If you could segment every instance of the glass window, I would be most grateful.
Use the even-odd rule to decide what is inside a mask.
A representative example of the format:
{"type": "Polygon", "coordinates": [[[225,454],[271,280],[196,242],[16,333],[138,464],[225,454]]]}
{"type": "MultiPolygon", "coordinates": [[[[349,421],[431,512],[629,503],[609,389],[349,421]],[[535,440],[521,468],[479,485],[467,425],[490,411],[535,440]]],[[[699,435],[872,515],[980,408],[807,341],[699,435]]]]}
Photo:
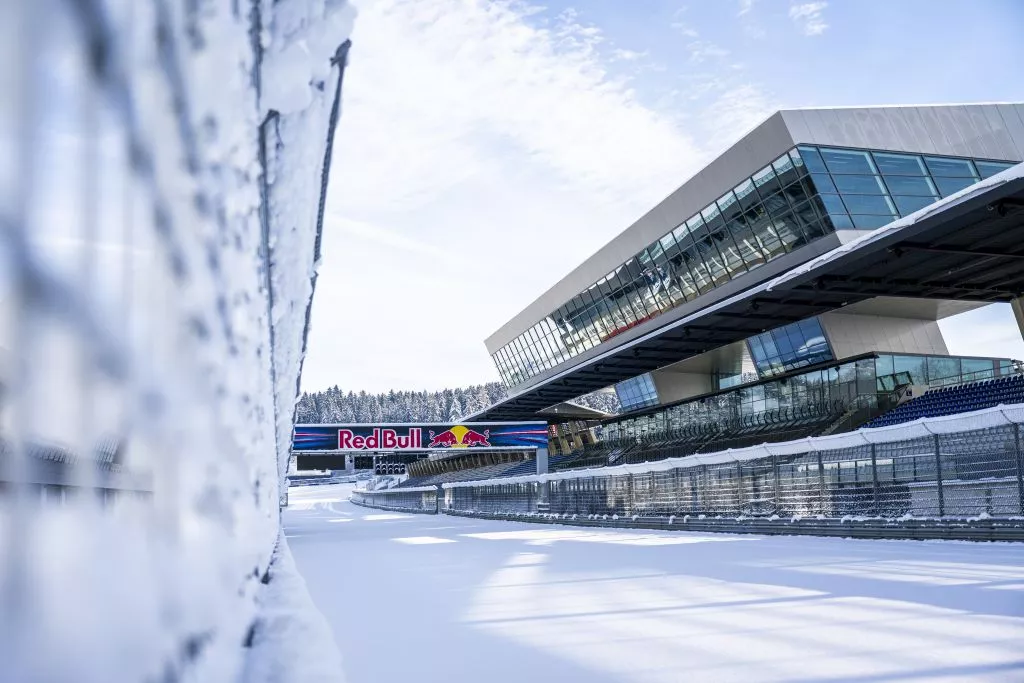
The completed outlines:
{"type": "Polygon", "coordinates": [[[834,174],[872,174],[876,172],[868,151],[821,148],[820,153],[830,172],[834,174]]]}
{"type": "Polygon", "coordinates": [[[936,189],[930,178],[925,177],[899,176],[885,177],[885,184],[891,194],[895,195],[918,196],[926,196],[933,197],[937,196],[936,189]]]}
{"type": "Polygon", "coordinates": [[[731,191],[724,195],[716,202],[720,212],[726,222],[734,219],[740,215],[741,209],[737,202],[735,194],[731,191]]]}
{"type": "Polygon", "coordinates": [[[832,359],[832,353],[818,320],[814,318],[781,327],[748,339],[748,347],[758,373],[763,377],[832,359]]]}
{"type": "Polygon", "coordinates": [[[895,217],[891,215],[875,215],[851,214],[850,218],[855,228],[861,230],[873,230],[888,224],[893,221],[895,217]]]}
{"type": "Polygon", "coordinates": [[[846,207],[838,195],[821,195],[816,198],[816,202],[821,208],[823,214],[846,213],[846,207]]]}
{"type": "Polygon", "coordinates": [[[827,169],[818,150],[812,147],[798,146],[799,153],[808,171],[813,173],[818,172],[826,172],[827,169]]]}
{"type": "Polygon", "coordinates": [[[811,173],[809,178],[815,190],[822,193],[839,193],[833,182],[830,175],[822,173],[811,173]]]}
{"type": "Polygon", "coordinates": [[[971,381],[990,378],[994,376],[994,362],[990,359],[979,359],[963,358],[961,363],[962,367],[962,373],[964,381],[971,381]]]}
{"type": "Polygon", "coordinates": [[[781,187],[779,184],[774,171],[770,165],[754,174],[753,179],[755,185],[763,198],[769,192],[777,190],[781,187]]]}
{"type": "Polygon", "coordinates": [[[987,178],[1015,165],[1008,162],[975,161],[975,165],[982,179],[987,178]]]}
{"type": "Polygon", "coordinates": [[[729,227],[743,260],[748,268],[753,268],[764,263],[766,259],[760,243],[749,226],[744,225],[737,221],[730,223],[729,227]]]}
{"type": "Polygon", "coordinates": [[[891,215],[895,213],[895,208],[889,198],[884,196],[860,195],[843,195],[843,200],[850,214],[878,214],[891,215]]]}
{"type": "Polygon", "coordinates": [[[898,212],[901,216],[906,216],[935,202],[937,198],[916,196],[915,197],[895,196],[893,199],[896,205],[898,212]]]}
{"type": "Polygon", "coordinates": [[[972,164],[970,160],[944,157],[924,157],[929,170],[933,176],[950,177],[975,178],[976,174],[972,164]]]}
{"type": "Polygon", "coordinates": [[[897,383],[902,384],[906,379],[900,375],[905,375],[909,376],[909,381],[914,384],[927,384],[926,358],[921,356],[893,356],[894,370],[893,374],[897,375],[897,383]]]}
{"type": "Polygon", "coordinates": [[[615,391],[624,410],[633,410],[659,404],[658,395],[652,379],[649,373],[645,374],[623,381],[615,385],[615,391]]]}
{"type": "Polygon", "coordinates": [[[785,185],[792,182],[798,178],[798,174],[792,161],[787,154],[776,160],[772,165],[781,184],[785,185]]]}
{"type": "Polygon", "coordinates": [[[748,179],[735,188],[735,193],[740,206],[744,210],[749,210],[760,202],[760,198],[755,191],[753,181],[748,179]]]}
{"type": "Polygon", "coordinates": [[[960,373],[960,359],[948,357],[928,357],[927,364],[929,382],[935,384],[951,383],[958,380],[960,373]]]}
{"type": "Polygon", "coordinates": [[[835,185],[841,194],[851,193],[854,194],[874,194],[876,195],[885,194],[885,187],[882,185],[881,180],[878,176],[868,175],[838,175],[834,177],[835,185]]]}
{"type": "Polygon", "coordinates": [[[833,230],[854,229],[854,224],[850,216],[844,213],[829,213],[827,219],[833,230]]]}
{"type": "Polygon", "coordinates": [[[874,152],[873,156],[878,169],[883,175],[923,176],[927,173],[921,157],[916,155],[874,152]]]}
{"type": "Polygon", "coordinates": [[[956,178],[936,177],[935,182],[942,196],[947,197],[957,192],[974,184],[977,181],[971,177],[956,178]]]}

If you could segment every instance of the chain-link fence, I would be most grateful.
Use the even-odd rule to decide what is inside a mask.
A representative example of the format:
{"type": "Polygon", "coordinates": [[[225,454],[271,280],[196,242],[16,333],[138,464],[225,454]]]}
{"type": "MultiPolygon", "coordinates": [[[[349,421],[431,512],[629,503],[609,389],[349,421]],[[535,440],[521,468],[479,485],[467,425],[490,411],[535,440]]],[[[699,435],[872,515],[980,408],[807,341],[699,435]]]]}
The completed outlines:
{"type": "Polygon", "coordinates": [[[409,488],[387,489],[374,491],[354,490],[350,496],[350,500],[357,504],[365,506],[388,510],[423,513],[433,514],[438,512],[438,487],[407,487],[409,488]]]}

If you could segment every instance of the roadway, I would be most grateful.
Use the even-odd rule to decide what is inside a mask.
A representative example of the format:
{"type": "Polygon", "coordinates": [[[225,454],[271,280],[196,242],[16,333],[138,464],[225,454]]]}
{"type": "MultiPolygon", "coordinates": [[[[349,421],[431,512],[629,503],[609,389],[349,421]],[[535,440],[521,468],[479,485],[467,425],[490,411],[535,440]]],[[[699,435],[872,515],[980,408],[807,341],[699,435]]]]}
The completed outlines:
{"type": "Polygon", "coordinates": [[[1024,681],[1024,544],[856,540],[582,529],[369,510],[346,502],[350,485],[293,488],[283,522],[290,547],[315,603],[328,618],[341,651],[348,683],[412,681],[462,683],[585,681],[589,683],[708,681],[1024,681]]]}

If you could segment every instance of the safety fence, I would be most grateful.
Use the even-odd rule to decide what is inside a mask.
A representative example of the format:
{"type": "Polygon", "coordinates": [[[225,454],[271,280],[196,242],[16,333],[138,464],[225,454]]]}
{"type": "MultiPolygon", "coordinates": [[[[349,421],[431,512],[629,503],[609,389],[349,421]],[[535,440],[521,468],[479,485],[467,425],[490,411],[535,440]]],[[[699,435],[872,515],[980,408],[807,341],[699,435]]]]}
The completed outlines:
{"type": "MultiPolygon", "coordinates": [[[[792,529],[796,524],[825,533],[838,521],[849,528],[885,526],[890,537],[923,526],[943,529],[942,537],[973,537],[971,528],[998,529],[983,537],[1002,538],[1024,534],[1024,464],[1022,460],[1022,427],[1024,406],[1002,406],[995,409],[837,435],[646,463],[481,481],[444,484],[438,511],[455,514],[626,525],[648,521],[736,529],[747,526],[770,532],[772,525],[792,529]]],[[[403,501],[383,498],[396,493],[368,492],[361,502],[376,505],[388,500],[392,509],[405,509],[403,501]]]]}
{"type": "Polygon", "coordinates": [[[0,54],[6,67],[0,109],[0,490],[0,657],[3,681],[249,680],[248,659],[282,622],[263,618],[280,530],[280,505],[317,264],[329,162],[354,9],[343,0],[285,0],[245,2],[169,2],[165,0],[17,0],[0,2],[0,54]]]}

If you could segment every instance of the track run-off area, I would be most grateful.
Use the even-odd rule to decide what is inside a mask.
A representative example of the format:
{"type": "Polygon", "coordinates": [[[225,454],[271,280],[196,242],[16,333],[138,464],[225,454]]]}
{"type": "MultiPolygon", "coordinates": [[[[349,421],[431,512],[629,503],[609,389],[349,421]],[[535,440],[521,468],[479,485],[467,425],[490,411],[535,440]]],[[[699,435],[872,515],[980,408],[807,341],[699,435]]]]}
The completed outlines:
{"type": "Polygon", "coordinates": [[[314,601],[334,629],[349,683],[436,681],[478,683],[584,681],[588,683],[708,681],[1024,681],[1024,544],[935,541],[883,541],[579,528],[379,511],[348,503],[351,485],[293,487],[283,521],[288,543],[314,601]]]}

